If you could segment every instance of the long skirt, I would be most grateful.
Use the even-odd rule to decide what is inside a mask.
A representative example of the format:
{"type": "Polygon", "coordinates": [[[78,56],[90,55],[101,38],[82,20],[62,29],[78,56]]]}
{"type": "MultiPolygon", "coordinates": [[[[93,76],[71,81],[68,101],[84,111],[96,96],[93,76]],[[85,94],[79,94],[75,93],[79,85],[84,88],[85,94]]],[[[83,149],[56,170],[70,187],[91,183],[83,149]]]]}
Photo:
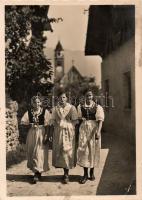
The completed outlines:
{"type": "Polygon", "coordinates": [[[97,130],[98,126],[97,127],[97,122],[93,120],[86,120],[85,122],[84,120],[80,126],[79,131],[79,143],[77,153],[77,164],[81,166],[82,167],[92,168],[99,165],[100,155],[100,138],[99,140],[95,140],[95,134],[97,130]],[[87,140],[90,138],[91,138],[89,141],[87,140]]]}
{"type": "Polygon", "coordinates": [[[38,127],[34,127],[30,128],[29,132],[28,132],[26,144],[27,148],[27,167],[33,171],[34,172],[38,171],[41,172],[49,170],[48,157],[48,144],[44,145],[43,144],[43,140],[45,133],[45,128],[44,126],[40,126],[38,127]]]}
{"type": "Polygon", "coordinates": [[[65,168],[70,169],[74,167],[75,167],[76,163],[75,148],[75,129],[72,124],[67,122],[66,127],[67,128],[63,128],[57,125],[54,127],[53,140],[53,147],[52,162],[53,166],[59,168],[65,168]]]}

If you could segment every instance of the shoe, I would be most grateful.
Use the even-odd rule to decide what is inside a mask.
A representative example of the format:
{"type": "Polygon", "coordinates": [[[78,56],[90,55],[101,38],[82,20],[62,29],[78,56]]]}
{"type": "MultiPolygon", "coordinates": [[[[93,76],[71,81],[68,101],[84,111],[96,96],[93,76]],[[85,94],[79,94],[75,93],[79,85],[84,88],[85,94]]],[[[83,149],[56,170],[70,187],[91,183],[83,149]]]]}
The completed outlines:
{"type": "Polygon", "coordinates": [[[81,184],[85,184],[88,179],[88,177],[87,176],[83,176],[80,180],[79,183],[81,184]]]}
{"type": "Polygon", "coordinates": [[[68,184],[69,180],[69,176],[68,175],[64,175],[63,178],[63,182],[64,184],[68,184]]]}
{"type": "Polygon", "coordinates": [[[40,172],[36,172],[36,174],[39,180],[41,177],[41,173],[40,172]]]}
{"type": "Polygon", "coordinates": [[[37,175],[35,174],[33,177],[32,183],[34,184],[38,183],[36,182],[39,181],[39,179],[37,175]]]}

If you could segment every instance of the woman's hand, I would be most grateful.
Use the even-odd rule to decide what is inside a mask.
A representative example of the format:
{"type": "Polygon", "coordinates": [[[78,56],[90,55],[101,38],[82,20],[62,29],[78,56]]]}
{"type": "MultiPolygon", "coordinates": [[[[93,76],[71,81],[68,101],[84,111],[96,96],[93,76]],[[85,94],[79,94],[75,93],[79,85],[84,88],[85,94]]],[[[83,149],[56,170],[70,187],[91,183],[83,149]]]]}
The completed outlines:
{"type": "Polygon", "coordinates": [[[98,140],[99,139],[101,134],[100,135],[100,131],[97,131],[95,135],[95,140],[98,140]]]}
{"type": "Polygon", "coordinates": [[[82,151],[84,151],[86,149],[87,145],[87,143],[84,144],[80,147],[78,148],[82,151]]]}
{"type": "Polygon", "coordinates": [[[48,137],[46,133],[43,138],[43,145],[46,145],[48,142],[48,137]]]}
{"type": "Polygon", "coordinates": [[[53,140],[52,136],[49,137],[49,142],[52,142],[53,140]]]}
{"type": "Polygon", "coordinates": [[[98,122],[98,127],[95,137],[96,141],[97,140],[100,138],[101,134],[102,124],[103,123],[100,119],[98,122]]]}

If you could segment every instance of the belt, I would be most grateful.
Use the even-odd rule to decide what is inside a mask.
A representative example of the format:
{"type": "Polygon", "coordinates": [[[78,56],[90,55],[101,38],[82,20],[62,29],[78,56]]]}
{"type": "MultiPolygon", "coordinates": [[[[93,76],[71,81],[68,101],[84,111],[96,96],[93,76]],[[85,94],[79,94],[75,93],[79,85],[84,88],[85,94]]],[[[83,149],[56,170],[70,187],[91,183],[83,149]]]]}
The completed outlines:
{"type": "Polygon", "coordinates": [[[44,125],[37,125],[39,124],[30,123],[30,126],[34,128],[37,128],[44,127],[44,125]]]}
{"type": "Polygon", "coordinates": [[[93,120],[97,120],[95,119],[91,119],[85,118],[86,121],[93,120]]]}

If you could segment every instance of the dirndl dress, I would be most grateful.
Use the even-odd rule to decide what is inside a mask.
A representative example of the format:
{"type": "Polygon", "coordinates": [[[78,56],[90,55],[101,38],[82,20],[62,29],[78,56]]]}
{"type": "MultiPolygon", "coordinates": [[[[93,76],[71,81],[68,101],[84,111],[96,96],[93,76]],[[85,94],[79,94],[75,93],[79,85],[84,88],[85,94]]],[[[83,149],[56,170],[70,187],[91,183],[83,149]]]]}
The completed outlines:
{"type": "Polygon", "coordinates": [[[48,110],[44,109],[42,109],[41,113],[37,116],[38,120],[38,124],[34,124],[34,113],[29,110],[25,113],[21,120],[22,124],[29,125],[30,125],[30,129],[29,129],[26,141],[27,157],[27,167],[35,173],[37,171],[41,173],[41,172],[49,170],[48,157],[48,144],[43,144],[43,141],[45,133],[45,125],[46,127],[49,123],[50,119],[50,114],[48,110]]]}
{"type": "Polygon", "coordinates": [[[104,119],[104,114],[103,109],[100,105],[96,105],[96,103],[94,102],[89,106],[85,104],[83,105],[79,105],[77,111],[78,109],[78,115],[80,119],[83,119],[79,129],[79,142],[77,152],[77,164],[81,166],[81,167],[92,168],[99,165],[100,155],[100,149],[101,137],[99,140],[95,140],[95,135],[97,131],[98,127],[98,122],[99,120],[103,121],[104,119]]]}
{"type": "Polygon", "coordinates": [[[75,146],[75,127],[73,123],[73,121],[77,120],[78,116],[77,117],[77,112],[76,108],[72,105],[68,103],[67,103],[65,107],[64,108],[59,105],[55,106],[53,109],[52,114],[51,121],[54,126],[53,138],[52,161],[53,166],[57,168],[65,168],[70,169],[74,167],[75,167],[76,163],[75,146]]]}

